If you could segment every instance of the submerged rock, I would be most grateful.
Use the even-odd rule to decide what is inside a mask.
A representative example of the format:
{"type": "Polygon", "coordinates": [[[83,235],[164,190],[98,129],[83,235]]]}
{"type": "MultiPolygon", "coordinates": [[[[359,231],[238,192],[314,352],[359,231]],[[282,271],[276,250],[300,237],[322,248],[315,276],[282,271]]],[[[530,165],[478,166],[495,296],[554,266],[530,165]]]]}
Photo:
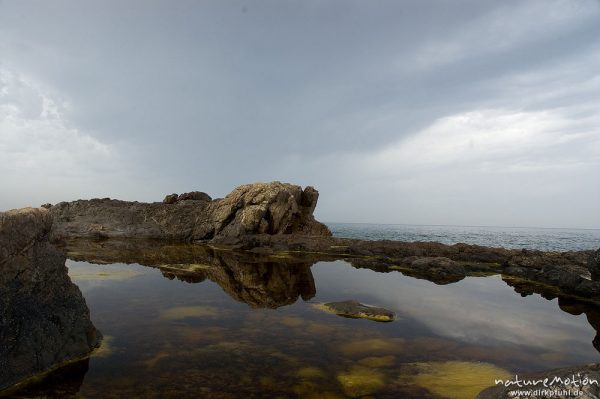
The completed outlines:
{"type": "Polygon", "coordinates": [[[47,209],[27,208],[0,213],[0,390],[69,362],[86,356],[99,345],[101,335],[91,323],[87,306],[79,288],[70,281],[65,264],[65,256],[48,242],[48,236],[53,222],[47,209]]]}
{"type": "Polygon", "coordinates": [[[313,214],[318,198],[318,193],[313,187],[306,187],[303,191],[300,186],[278,182],[248,184],[239,186],[223,199],[212,200],[207,194],[200,192],[168,195],[161,203],[143,203],[104,199],[81,200],[70,202],[62,202],[49,208],[54,220],[52,232],[54,239],[69,238],[145,238],[184,241],[212,240],[227,243],[235,240],[242,235],[261,234],[292,234],[330,236],[329,228],[315,220],[313,214]]]}
{"type": "Polygon", "coordinates": [[[336,314],[337,315],[350,318],[359,318],[382,322],[392,322],[395,318],[395,313],[384,308],[366,305],[353,300],[347,300],[349,301],[331,302],[322,304],[315,306],[319,309],[336,314]]]}
{"type": "Polygon", "coordinates": [[[459,361],[408,363],[403,365],[397,381],[400,385],[415,385],[425,389],[440,398],[457,399],[474,398],[482,388],[494,383],[495,378],[505,379],[510,378],[510,372],[488,363],[459,361]]]}

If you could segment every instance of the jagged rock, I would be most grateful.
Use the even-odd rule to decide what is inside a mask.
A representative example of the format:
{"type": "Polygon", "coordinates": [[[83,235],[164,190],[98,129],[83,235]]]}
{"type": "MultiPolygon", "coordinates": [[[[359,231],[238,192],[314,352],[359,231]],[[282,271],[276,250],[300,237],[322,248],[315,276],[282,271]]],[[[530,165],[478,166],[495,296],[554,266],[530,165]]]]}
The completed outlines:
{"type": "Polygon", "coordinates": [[[575,397],[582,399],[596,399],[600,397],[600,364],[587,365],[555,369],[542,372],[517,375],[521,383],[521,388],[517,385],[515,376],[510,379],[511,383],[507,386],[500,384],[496,386],[487,388],[482,391],[477,395],[476,399],[507,399],[516,397],[510,393],[513,391],[520,391],[524,392],[518,396],[536,399],[556,398],[561,399],[569,399],[575,397]],[[536,384],[525,386],[523,381],[528,381],[536,384]],[[573,391],[580,391],[581,394],[574,395],[573,391]],[[544,380],[546,381],[547,387],[544,386],[544,380]],[[554,380],[558,378],[561,380],[554,380]]]}
{"type": "Polygon", "coordinates": [[[162,204],[173,204],[177,202],[179,197],[178,194],[174,193],[173,194],[167,195],[165,197],[162,202],[164,203],[162,204]]]}
{"type": "Polygon", "coordinates": [[[206,201],[210,202],[212,199],[209,195],[203,192],[195,191],[192,192],[180,194],[176,201],[180,201],[194,200],[198,201],[206,201]]]}
{"type": "Polygon", "coordinates": [[[351,318],[359,318],[382,322],[390,322],[394,320],[395,316],[394,312],[384,308],[367,305],[361,303],[353,300],[347,300],[349,301],[331,302],[320,305],[317,305],[317,308],[333,313],[340,316],[351,318]]]}
{"type": "Polygon", "coordinates": [[[42,204],[41,207],[47,209],[51,208],[52,206],[52,204],[48,203],[44,203],[46,204],[42,204]]]}
{"type": "Polygon", "coordinates": [[[587,267],[591,274],[592,280],[596,281],[600,281],[600,249],[598,249],[598,250],[589,256],[587,267]]]}
{"type": "Polygon", "coordinates": [[[98,346],[101,336],[90,321],[88,308],[78,287],[70,281],[65,264],[65,256],[48,242],[52,221],[49,212],[42,208],[27,208],[0,213],[0,390],[71,360],[86,356],[94,348],[98,346]]]}
{"type": "Polygon", "coordinates": [[[50,208],[54,220],[53,239],[70,238],[146,238],[183,241],[211,240],[226,243],[234,241],[241,236],[251,234],[293,234],[331,236],[328,228],[315,220],[312,213],[316,205],[318,193],[314,188],[308,187],[303,191],[300,186],[277,182],[250,184],[239,186],[223,199],[210,201],[209,195],[198,192],[187,193],[180,196],[173,194],[166,197],[163,203],[144,203],[113,200],[82,200],[70,202],[62,202],[50,208]]]}

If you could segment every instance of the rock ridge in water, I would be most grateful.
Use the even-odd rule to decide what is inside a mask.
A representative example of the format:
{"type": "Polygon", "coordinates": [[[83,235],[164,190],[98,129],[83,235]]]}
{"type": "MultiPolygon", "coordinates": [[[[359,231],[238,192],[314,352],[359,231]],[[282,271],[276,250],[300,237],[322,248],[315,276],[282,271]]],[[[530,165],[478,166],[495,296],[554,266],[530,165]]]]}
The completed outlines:
{"type": "Polygon", "coordinates": [[[53,239],[72,238],[137,238],[162,239],[187,242],[213,240],[225,243],[243,235],[262,234],[293,234],[323,236],[331,236],[329,229],[323,224],[315,220],[313,213],[318,200],[318,191],[309,186],[303,189],[299,186],[280,182],[246,184],[238,187],[224,198],[213,200],[208,194],[196,191],[188,193],[167,195],[162,202],[146,203],[104,199],[81,200],[70,202],[62,202],[49,208],[54,220],[52,235],[53,239]]]}
{"type": "Polygon", "coordinates": [[[0,213],[0,390],[68,362],[85,356],[100,344],[101,335],[90,321],[88,308],[78,287],[72,283],[67,273],[64,254],[49,243],[48,238],[52,224],[51,214],[45,209],[26,208],[0,213]]]}

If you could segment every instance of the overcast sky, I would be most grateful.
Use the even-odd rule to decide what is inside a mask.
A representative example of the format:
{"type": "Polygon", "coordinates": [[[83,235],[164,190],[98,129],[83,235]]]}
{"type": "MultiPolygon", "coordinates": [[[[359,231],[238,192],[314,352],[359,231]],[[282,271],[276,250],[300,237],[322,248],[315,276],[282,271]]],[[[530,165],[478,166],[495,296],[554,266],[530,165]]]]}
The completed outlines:
{"type": "Polygon", "coordinates": [[[158,202],[168,193],[201,190],[219,198],[241,183],[278,180],[317,187],[321,195],[316,217],[324,221],[600,228],[600,2],[596,0],[486,1],[255,0],[239,1],[58,1],[0,0],[0,210],[95,196],[158,202]]]}

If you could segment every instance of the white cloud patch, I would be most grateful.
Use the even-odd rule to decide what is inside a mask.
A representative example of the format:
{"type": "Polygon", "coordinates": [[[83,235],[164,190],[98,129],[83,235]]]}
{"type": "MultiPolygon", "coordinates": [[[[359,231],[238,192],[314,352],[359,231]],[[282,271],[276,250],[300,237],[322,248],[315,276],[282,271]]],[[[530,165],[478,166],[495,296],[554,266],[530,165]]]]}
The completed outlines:
{"type": "Polygon", "coordinates": [[[596,115],[587,115],[579,117],[569,114],[569,109],[530,112],[492,109],[466,112],[442,118],[436,121],[430,126],[417,134],[368,156],[364,160],[367,169],[384,174],[404,173],[441,168],[462,168],[470,165],[471,170],[490,170],[511,171],[580,166],[600,163],[600,118],[596,115]],[[562,150],[567,147],[571,147],[571,151],[563,154],[562,150]]]}
{"type": "Polygon", "coordinates": [[[74,127],[65,116],[69,104],[52,95],[40,85],[26,77],[5,69],[0,69],[0,170],[8,187],[3,188],[4,193],[0,201],[0,208],[25,205],[14,203],[9,193],[17,189],[21,194],[30,191],[34,192],[41,187],[47,186],[49,192],[39,194],[55,197],[52,192],[62,189],[65,193],[76,187],[91,183],[95,176],[107,173],[115,169],[118,163],[118,158],[113,147],[98,140],[74,127]]]}

